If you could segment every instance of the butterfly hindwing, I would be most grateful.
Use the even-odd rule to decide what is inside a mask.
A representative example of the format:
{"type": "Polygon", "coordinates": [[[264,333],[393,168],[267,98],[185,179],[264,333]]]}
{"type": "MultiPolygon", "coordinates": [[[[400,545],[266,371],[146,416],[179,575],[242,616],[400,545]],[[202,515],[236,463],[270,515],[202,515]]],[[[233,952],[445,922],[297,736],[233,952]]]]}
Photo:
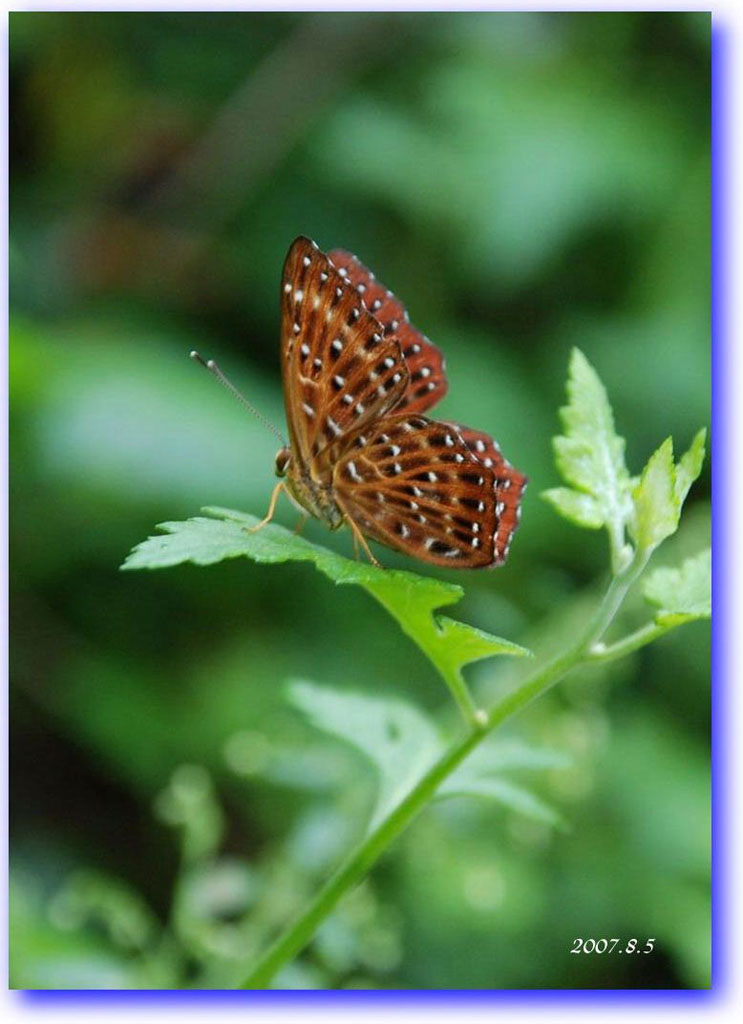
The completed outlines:
{"type": "Polygon", "coordinates": [[[395,411],[424,412],[430,409],[443,398],[448,389],[444,358],[441,352],[426,336],[410,323],[406,308],[394,294],[390,291],[353,255],[345,250],[333,249],[328,255],[339,271],[358,291],[366,307],[381,323],[385,337],[394,337],[400,344],[410,375],[409,384],[395,411]]]}
{"type": "Polygon", "coordinates": [[[493,471],[495,507],[497,518],[497,527],[495,533],[495,556],[497,565],[502,563],[507,557],[512,537],[520,521],[522,497],[527,485],[527,478],[512,466],[510,462],[504,457],[497,443],[487,433],[454,423],[449,424],[458,432],[467,446],[482,464],[493,471]]]}
{"type": "Polygon", "coordinates": [[[493,472],[476,458],[453,427],[408,412],[388,416],[346,440],[346,450],[339,454],[334,464],[333,489],[340,508],[369,537],[428,563],[451,567],[469,568],[491,566],[495,559],[495,537],[498,524],[495,509],[493,472]]]}

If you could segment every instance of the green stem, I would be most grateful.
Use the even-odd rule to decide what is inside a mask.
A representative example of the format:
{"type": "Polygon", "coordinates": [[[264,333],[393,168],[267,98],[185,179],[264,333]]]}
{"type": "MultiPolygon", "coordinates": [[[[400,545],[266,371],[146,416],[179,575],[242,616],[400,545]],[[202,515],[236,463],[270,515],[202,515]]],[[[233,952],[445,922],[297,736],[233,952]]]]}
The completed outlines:
{"type": "Polygon", "coordinates": [[[433,797],[440,785],[491,731],[549,689],[573,669],[594,659],[589,651],[599,640],[613,619],[627,592],[644,568],[647,558],[637,556],[612,582],[580,639],[517,687],[490,710],[486,724],[472,728],[435,763],[401,802],[351,853],[321,889],[303,912],[259,959],[239,988],[267,988],[278,971],[307,945],[319,925],[331,912],[340,900],[370,869],[384,851],[433,797]]]}
{"type": "Polygon", "coordinates": [[[660,625],[652,621],[632,633],[608,646],[597,644],[588,654],[588,658],[592,664],[611,661],[627,655],[647,645],[662,636],[673,627],[669,625],[660,625]]]}
{"type": "Polygon", "coordinates": [[[484,712],[479,710],[465,681],[459,672],[445,672],[437,665],[452,693],[468,726],[477,730],[481,729],[483,724],[481,720],[484,712]]]}
{"type": "Polygon", "coordinates": [[[305,946],[321,921],[325,919],[343,895],[366,874],[384,850],[431,798],[440,784],[483,738],[480,730],[473,730],[444,754],[391,813],[360,844],[330,878],[303,913],[259,960],[241,987],[248,988],[264,988],[269,984],[276,972],[305,946]]]}

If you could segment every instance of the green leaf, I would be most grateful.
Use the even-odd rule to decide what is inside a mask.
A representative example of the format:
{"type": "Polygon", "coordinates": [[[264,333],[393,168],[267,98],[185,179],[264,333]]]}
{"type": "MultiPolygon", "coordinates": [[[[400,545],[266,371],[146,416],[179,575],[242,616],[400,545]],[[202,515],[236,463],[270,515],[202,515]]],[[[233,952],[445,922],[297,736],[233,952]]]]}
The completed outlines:
{"type": "Polygon", "coordinates": [[[536,748],[517,740],[500,741],[492,740],[478,747],[445,781],[436,793],[438,798],[457,796],[477,796],[490,798],[512,810],[554,826],[561,826],[565,823],[559,813],[522,786],[502,777],[505,772],[521,770],[542,770],[566,767],[570,762],[570,758],[560,752],[542,748],[536,748]]]}
{"type": "Polygon", "coordinates": [[[9,881],[9,930],[12,937],[9,960],[10,987],[32,989],[176,989],[182,982],[171,946],[159,920],[140,895],[123,882],[88,870],[76,872],[50,900],[48,892],[49,878],[34,865],[24,862],[20,855],[21,866],[11,869],[9,881]]]}
{"type": "Polygon", "coordinates": [[[592,495],[565,488],[553,488],[542,492],[542,497],[550,503],[560,515],[579,526],[590,529],[598,529],[604,526],[604,518],[600,506],[592,495]]]}
{"type": "Polygon", "coordinates": [[[243,959],[254,954],[254,937],[248,928],[235,928],[234,921],[245,921],[261,892],[261,880],[255,871],[243,861],[233,857],[220,857],[189,866],[181,875],[176,891],[170,919],[172,928],[181,944],[195,960],[213,967],[215,960],[243,959]]]}
{"type": "Polygon", "coordinates": [[[644,584],[643,591],[647,600],[658,607],[655,617],[656,623],[669,627],[702,618],[709,618],[711,614],[711,550],[707,549],[697,555],[685,560],[679,568],[659,568],[649,575],[644,584]]]}
{"type": "Polygon", "coordinates": [[[84,869],[73,874],[53,898],[49,909],[50,917],[56,925],[66,928],[79,928],[92,919],[105,931],[114,945],[129,951],[142,951],[154,944],[159,932],[157,919],[139,894],[122,881],[95,871],[84,869]]]}
{"type": "Polygon", "coordinates": [[[530,791],[519,785],[501,778],[470,779],[460,790],[450,787],[439,791],[439,796],[476,796],[485,797],[525,816],[556,827],[565,827],[565,822],[561,815],[553,808],[530,791]]]}
{"type": "MultiPolygon", "coordinates": [[[[364,755],[374,766],[378,781],[377,800],[367,828],[370,832],[406,797],[444,751],[442,739],[435,725],[418,709],[399,699],[343,692],[304,681],[295,681],[289,688],[290,699],[315,726],[349,743],[364,755]]],[[[457,796],[487,797],[530,817],[554,825],[563,824],[560,815],[537,797],[516,783],[502,778],[503,773],[516,770],[541,770],[563,767],[570,762],[566,755],[550,750],[533,748],[519,741],[488,742],[475,749],[445,781],[436,793],[436,799],[457,796]]]]}
{"type": "Polygon", "coordinates": [[[689,449],[681,458],[676,468],[675,494],[678,501],[682,505],[692,484],[700,474],[705,455],[706,428],[701,428],[695,436],[689,449]]]}
{"type": "Polygon", "coordinates": [[[543,495],[561,515],[580,526],[591,528],[606,527],[609,533],[614,569],[619,569],[624,556],[625,527],[631,513],[630,489],[631,483],[624,459],[624,440],[616,434],[612,410],[604,387],[595,371],[581,351],[575,347],[571,355],[567,386],[568,404],[559,411],[565,434],[554,438],[556,465],[562,477],[570,487],[551,489],[543,495]]]}
{"type": "Polygon", "coordinates": [[[211,777],[201,765],[183,764],[175,769],[166,788],[157,795],[154,806],[155,812],[161,821],[180,830],[183,860],[188,863],[201,861],[214,854],[220,843],[224,826],[222,811],[217,802],[211,777]]]}
{"type": "Polygon", "coordinates": [[[681,505],[676,495],[676,482],[672,438],[667,438],[649,459],[634,491],[634,503],[635,513],[631,531],[640,549],[651,551],[676,530],[679,520],[681,505]]]}
{"type": "Polygon", "coordinates": [[[704,460],[706,431],[702,428],[696,435],[689,449],[681,458],[678,464],[674,464],[672,439],[668,437],[650,458],[633,492],[634,514],[630,526],[638,547],[646,552],[651,552],[665,539],[675,533],[678,527],[683,503],[693,482],[699,474],[704,460]]]}
{"type": "Polygon", "coordinates": [[[455,771],[449,781],[457,776],[482,777],[490,774],[521,770],[541,770],[567,768],[572,762],[572,758],[564,752],[544,747],[536,747],[516,738],[504,739],[492,737],[477,748],[469,756],[455,771]]]}
{"type": "Polygon", "coordinates": [[[301,710],[315,726],[350,743],[366,757],[375,767],[379,782],[377,799],[369,825],[370,831],[407,795],[443,751],[443,745],[436,728],[419,710],[399,699],[367,696],[363,694],[343,692],[304,681],[297,681],[290,685],[289,693],[292,703],[301,710]]]}
{"type": "Polygon", "coordinates": [[[345,558],[271,523],[253,534],[248,530],[259,522],[255,517],[220,508],[204,509],[207,514],[182,522],[167,522],[159,525],[166,535],[152,537],[135,547],[124,563],[122,569],[151,569],[167,567],[186,562],[202,565],[214,564],[225,559],[243,556],[260,563],[277,563],[291,561],[309,561],[336,584],[356,584],[367,590],[398,622],[403,630],[424,652],[441,674],[470,723],[477,721],[476,712],[462,675],[463,667],[473,661],[499,654],[523,656],[530,653],[520,646],[475,628],[435,614],[436,609],[456,602],[464,595],[461,586],[399,570],[386,570],[370,564],[345,558]]]}

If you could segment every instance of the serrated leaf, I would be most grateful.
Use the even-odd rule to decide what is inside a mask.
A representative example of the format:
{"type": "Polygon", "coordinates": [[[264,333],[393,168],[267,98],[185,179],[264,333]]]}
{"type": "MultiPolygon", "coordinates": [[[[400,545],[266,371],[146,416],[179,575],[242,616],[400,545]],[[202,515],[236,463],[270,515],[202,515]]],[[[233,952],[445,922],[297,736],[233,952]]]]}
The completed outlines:
{"type": "Polygon", "coordinates": [[[579,526],[590,529],[598,529],[604,526],[604,518],[598,503],[593,496],[567,488],[553,488],[542,492],[542,497],[550,503],[560,515],[579,526]]]}
{"type": "Polygon", "coordinates": [[[594,528],[605,526],[609,533],[615,567],[624,548],[624,530],[631,511],[629,474],[624,461],[624,441],[615,431],[613,415],[605,389],[597,374],[581,351],[575,347],[571,355],[567,384],[568,404],[559,411],[566,434],[554,438],[556,465],[563,478],[571,487],[554,489],[544,494],[560,514],[579,525],[594,528]]]}
{"type": "Polygon", "coordinates": [[[374,765],[379,781],[378,795],[369,825],[371,830],[404,798],[436,760],[444,749],[436,727],[419,710],[399,699],[367,696],[359,693],[343,692],[304,681],[297,681],[290,685],[289,693],[292,703],[301,710],[315,726],[350,743],[374,765]]]}
{"type": "Polygon", "coordinates": [[[705,454],[706,428],[701,428],[695,436],[690,447],[680,460],[676,468],[675,494],[678,501],[682,506],[692,484],[700,474],[704,460],[705,454]]]}
{"type": "Polygon", "coordinates": [[[667,438],[649,459],[634,490],[634,518],[632,524],[632,534],[639,548],[647,551],[652,550],[677,529],[681,506],[675,491],[675,471],[672,438],[667,438]]]}
{"type": "Polygon", "coordinates": [[[270,524],[254,534],[248,530],[259,522],[255,517],[227,509],[207,508],[204,515],[182,522],[168,522],[158,525],[165,535],[152,537],[135,547],[121,567],[126,570],[164,568],[187,562],[203,566],[242,556],[260,563],[278,563],[290,561],[308,561],[337,584],[356,584],[367,590],[398,622],[438,669],[460,703],[465,685],[461,674],[464,666],[473,661],[498,654],[529,655],[525,648],[465,624],[434,614],[438,608],[457,602],[464,593],[460,586],[400,570],[387,570],[359,561],[353,561],[319,546],[275,524],[270,524]]]}
{"type": "Polygon", "coordinates": [[[704,460],[706,431],[702,429],[697,434],[688,450],[675,466],[673,455],[673,441],[668,437],[648,461],[633,492],[634,514],[631,524],[632,534],[639,548],[649,552],[677,530],[684,501],[693,482],[699,474],[704,460]]]}
{"type": "Polygon", "coordinates": [[[659,608],[655,618],[659,625],[675,626],[681,623],[711,616],[711,551],[707,549],[697,555],[685,560],[679,568],[659,568],[649,575],[644,584],[643,591],[647,600],[659,608]]]}

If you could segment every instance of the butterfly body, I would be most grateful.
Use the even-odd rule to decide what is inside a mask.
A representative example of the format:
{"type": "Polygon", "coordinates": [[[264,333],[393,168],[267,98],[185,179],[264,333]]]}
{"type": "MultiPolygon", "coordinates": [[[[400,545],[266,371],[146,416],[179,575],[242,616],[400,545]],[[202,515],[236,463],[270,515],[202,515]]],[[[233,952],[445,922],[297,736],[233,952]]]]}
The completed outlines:
{"type": "Polygon", "coordinates": [[[276,471],[278,476],[284,478],[286,491],[299,509],[322,521],[331,530],[336,530],[343,525],[345,517],[333,499],[332,488],[312,477],[292,456],[290,449],[282,447],[276,455],[276,471]]]}
{"type": "Polygon", "coordinates": [[[437,566],[470,568],[493,566],[504,562],[520,513],[520,501],[527,479],[510,465],[489,435],[453,423],[436,421],[423,416],[448,390],[442,353],[410,323],[405,307],[354,256],[340,249],[324,255],[311,240],[300,237],[291,245],[282,274],[282,375],[290,442],[276,457],[277,484],[266,521],[270,520],[278,491],[283,488],[298,506],[334,530],[347,523],[372,559],[365,536],[437,566]]]}

